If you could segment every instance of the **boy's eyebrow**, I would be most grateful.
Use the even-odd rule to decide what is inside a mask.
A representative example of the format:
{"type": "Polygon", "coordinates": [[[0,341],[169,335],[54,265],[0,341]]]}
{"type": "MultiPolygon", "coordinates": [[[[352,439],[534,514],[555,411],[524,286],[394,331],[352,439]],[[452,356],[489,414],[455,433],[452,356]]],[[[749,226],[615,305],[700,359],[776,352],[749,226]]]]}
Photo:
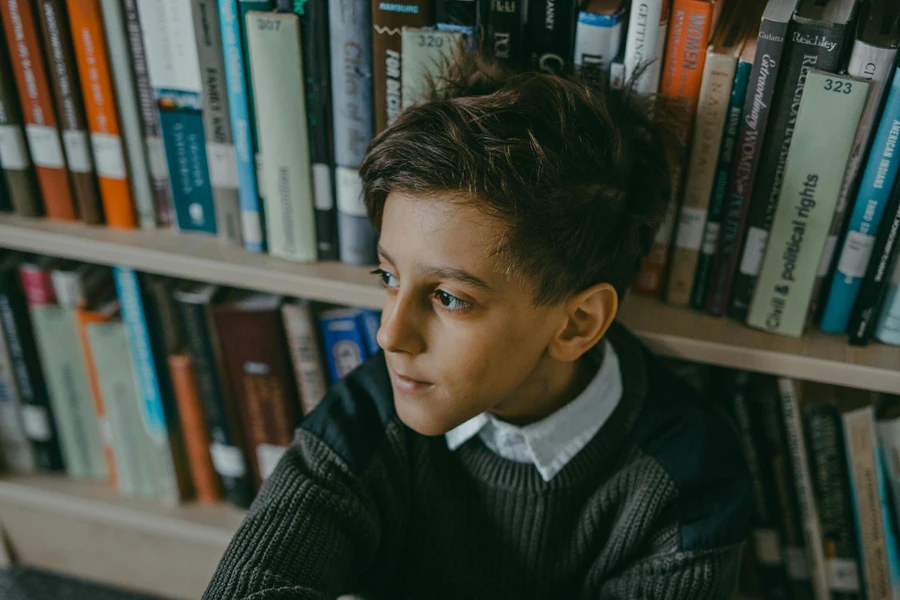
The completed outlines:
{"type": "MultiPolygon", "coordinates": [[[[450,267],[430,266],[420,266],[419,270],[428,275],[436,278],[454,280],[469,284],[487,291],[492,291],[492,288],[485,281],[470,273],[464,270],[450,267]]],[[[396,264],[390,255],[389,255],[379,243],[377,250],[378,254],[392,264],[396,264]]]]}

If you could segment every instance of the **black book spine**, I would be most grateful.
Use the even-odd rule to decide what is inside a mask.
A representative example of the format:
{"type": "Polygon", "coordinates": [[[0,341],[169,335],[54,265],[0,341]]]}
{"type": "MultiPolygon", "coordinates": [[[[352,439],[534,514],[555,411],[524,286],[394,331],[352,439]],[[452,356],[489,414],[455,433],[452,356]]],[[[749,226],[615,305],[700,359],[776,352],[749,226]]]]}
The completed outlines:
{"type": "Polygon", "coordinates": [[[223,483],[226,498],[235,506],[248,508],[254,496],[254,488],[244,451],[233,403],[227,401],[210,336],[213,331],[209,321],[207,304],[180,301],[176,294],[176,301],[184,329],[184,333],[195,371],[199,396],[212,441],[213,464],[223,483]]]}
{"type": "Polygon", "coordinates": [[[891,282],[891,276],[898,258],[898,235],[900,235],[900,177],[895,182],[890,199],[886,207],[883,219],[877,235],[865,275],[852,312],[848,329],[849,335],[849,344],[857,346],[866,346],[873,335],[879,314],[891,282]]]}
{"type": "Polygon", "coordinates": [[[577,0],[529,0],[528,15],[526,20],[530,47],[530,59],[533,68],[547,72],[571,72],[574,53],[574,41],[577,22],[577,0]]]}
{"type": "Polygon", "coordinates": [[[796,16],[776,88],[776,101],[767,130],[746,219],[743,248],[734,278],[727,315],[742,322],[746,319],[756,283],[769,231],[773,221],[783,181],[784,172],[808,71],[814,69],[835,73],[841,68],[851,28],[849,23],[827,24],[817,21],[810,22],[796,16]]]}
{"type": "Polygon", "coordinates": [[[22,406],[25,431],[34,450],[38,467],[45,471],[60,471],[64,466],[52,411],[42,372],[28,312],[27,303],[24,293],[19,286],[16,270],[12,268],[0,270],[0,320],[22,406]]]}
{"type": "Polygon", "coordinates": [[[495,57],[516,65],[520,65],[526,56],[526,30],[527,0],[490,0],[487,21],[486,44],[487,51],[495,57]]]}
{"type": "Polygon", "coordinates": [[[436,24],[438,29],[445,30],[460,31],[469,35],[472,35],[478,22],[478,0],[435,0],[435,6],[436,24]]]}

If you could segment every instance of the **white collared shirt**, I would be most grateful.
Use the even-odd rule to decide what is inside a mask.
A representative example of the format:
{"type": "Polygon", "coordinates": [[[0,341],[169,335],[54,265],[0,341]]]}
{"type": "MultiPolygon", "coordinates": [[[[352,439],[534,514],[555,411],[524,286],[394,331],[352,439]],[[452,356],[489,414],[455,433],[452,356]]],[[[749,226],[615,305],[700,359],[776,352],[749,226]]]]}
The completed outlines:
{"type": "Polygon", "coordinates": [[[573,400],[541,421],[522,427],[515,426],[500,420],[488,413],[482,413],[447,432],[445,438],[450,451],[455,450],[477,434],[491,451],[506,459],[523,463],[533,463],[545,481],[550,481],[595,435],[617,407],[623,392],[622,381],[618,358],[610,342],[604,339],[605,347],[601,365],[594,377],[584,390],[573,400]]]}

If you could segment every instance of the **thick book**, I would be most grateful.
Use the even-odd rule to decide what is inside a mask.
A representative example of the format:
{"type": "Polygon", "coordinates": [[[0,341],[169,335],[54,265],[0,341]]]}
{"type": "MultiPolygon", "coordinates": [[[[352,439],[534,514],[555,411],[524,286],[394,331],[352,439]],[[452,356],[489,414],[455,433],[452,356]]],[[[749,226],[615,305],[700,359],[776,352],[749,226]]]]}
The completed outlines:
{"type": "Polygon", "coordinates": [[[55,103],[70,176],[70,182],[81,220],[89,224],[99,224],[104,221],[95,176],[82,95],[78,84],[79,80],[73,46],[73,42],[66,15],[64,0],[40,0],[37,6],[45,53],[49,69],[49,78],[55,103]]]}
{"type": "Polygon", "coordinates": [[[10,52],[3,35],[0,35],[0,166],[6,193],[9,197],[9,203],[14,211],[21,216],[39,216],[43,211],[43,202],[32,165],[23,127],[24,121],[20,107],[10,60],[10,52]]]}
{"type": "Polygon", "coordinates": [[[494,0],[489,3],[484,46],[487,52],[495,58],[512,65],[521,65],[525,59],[527,47],[526,28],[527,6],[528,0],[494,0]]]}
{"type": "Polygon", "coordinates": [[[578,0],[528,0],[526,24],[528,54],[531,68],[547,72],[563,73],[572,71],[574,52],[575,32],[578,10],[578,0]]]}
{"type": "Polygon", "coordinates": [[[241,244],[241,211],[239,199],[236,152],[233,140],[227,96],[225,90],[224,57],[217,0],[196,0],[191,2],[195,37],[202,84],[201,101],[209,171],[215,205],[217,235],[224,243],[241,244]]]}
{"type": "MultiPolygon", "coordinates": [[[[835,73],[841,70],[850,40],[852,19],[857,0],[833,0],[820,6],[819,0],[802,0],[794,19],[777,85],[778,99],[773,105],[771,118],[761,152],[759,166],[745,222],[744,246],[730,295],[728,314],[738,320],[745,320],[753,295],[785,177],[787,159],[797,124],[808,72],[812,69],[824,72],[835,73]]],[[[855,126],[849,135],[852,139],[856,130],[855,126]]],[[[818,260],[812,268],[817,269],[818,260]]]]}
{"type": "Polygon", "coordinates": [[[78,217],[69,179],[69,174],[54,108],[51,89],[47,74],[47,67],[41,47],[38,23],[31,0],[14,0],[0,4],[0,11],[25,123],[25,131],[42,196],[46,215],[53,219],[73,220],[78,217]]]}
{"type": "Polygon", "coordinates": [[[337,382],[365,361],[368,357],[361,324],[359,318],[360,311],[356,309],[334,309],[321,312],[318,317],[323,343],[323,352],[328,369],[331,383],[337,382]]]}
{"type": "Polygon", "coordinates": [[[824,248],[843,173],[849,154],[853,135],[858,125],[868,88],[868,82],[811,69],[806,78],[806,88],[800,105],[771,234],[771,240],[767,247],[747,320],[749,325],[785,335],[800,336],[804,328],[817,266],[824,248]]]}
{"type": "Polygon", "coordinates": [[[828,293],[828,297],[821,320],[821,330],[827,333],[841,334],[846,331],[852,309],[871,258],[878,231],[900,169],[900,152],[895,151],[900,133],[900,79],[897,75],[897,69],[875,134],[867,162],[853,206],[847,229],[828,293]]]}
{"type": "Polygon", "coordinates": [[[358,172],[374,129],[371,3],[365,1],[349,0],[329,0],[329,38],[332,61],[331,76],[335,170],[335,192],[338,214],[339,259],[352,264],[372,264],[376,262],[376,234],[368,218],[362,196],[362,185],[358,172]]]}
{"type": "Polygon", "coordinates": [[[782,55],[788,33],[788,28],[798,0],[769,0],[763,13],[759,28],[755,54],[736,143],[736,154],[722,216],[721,233],[712,267],[705,305],[707,311],[718,316],[724,315],[743,241],[745,218],[758,168],[763,139],[770,115],[778,73],[783,64],[782,55]]]}
{"type": "Polygon", "coordinates": [[[194,33],[193,19],[190,2],[137,2],[150,83],[155,93],[169,175],[176,226],[181,230],[217,234],[216,215],[210,179],[202,112],[201,90],[202,85],[194,33]]]}
{"type": "Polygon", "coordinates": [[[222,500],[221,482],[214,468],[210,452],[211,442],[210,434],[204,417],[192,361],[187,352],[168,355],[168,362],[190,468],[193,497],[199,502],[212,504],[222,500]]]}
{"type": "Polygon", "coordinates": [[[150,80],[137,3],[139,0],[122,0],[122,6],[125,16],[125,31],[128,37],[134,83],[137,94],[146,155],[148,156],[156,220],[160,226],[170,226],[174,221],[172,198],[169,183],[169,176],[157,106],[150,80]]]}
{"type": "Polygon", "coordinates": [[[212,441],[210,448],[211,458],[216,471],[221,479],[226,500],[239,507],[249,507],[254,493],[250,470],[245,455],[242,432],[230,383],[226,376],[216,329],[212,321],[211,304],[219,291],[218,286],[184,282],[175,291],[173,295],[182,323],[186,344],[194,366],[201,403],[212,441]]]}
{"type": "Polygon", "coordinates": [[[20,413],[24,429],[33,448],[38,468],[44,471],[57,471],[64,468],[55,421],[38,355],[37,348],[29,315],[26,298],[20,286],[15,256],[0,261],[0,319],[4,343],[10,359],[16,387],[21,403],[20,413]]]}
{"type": "Polygon", "coordinates": [[[402,74],[402,107],[405,109],[428,100],[431,84],[439,79],[442,71],[455,60],[455,56],[464,51],[464,38],[461,32],[445,31],[405,27],[402,34],[402,58],[404,66],[402,74]]]}
{"type": "Polygon", "coordinates": [[[590,0],[581,6],[578,14],[574,46],[574,72],[584,81],[602,88],[608,88],[610,65],[620,52],[625,34],[625,12],[629,4],[623,0],[590,0]]]}
{"type": "Polygon", "coordinates": [[[305,95],[301,55],[299,19],[295,14],[250,12],[247,16],[248,43],[263,165],[262,174],[265,190],[266,230],[269,254],[286,259],[308,262],[317,260],[314,204],[311,180],[311,167],[306,113],[302,106],[305,95]]]}
{"type": "Polygon", "coordinates": [[[75,54],[79,67],[80,81],[83,91],[100,194],[107,226],[119,228],[133,228],[137,226],[134,198],[129,181],[129,165],[126,159],[126,150],[121,131],[119,116],[128,110],[118,106],[107,48],[100,0],[67,0],[69,22],[73,36],[75,54]]]}
{"type": "MultiPolygon", "coordinates": [[[[375,134],[379,133],[394,122],[402,111],[402,74],[405,68],[403,57],[402,30],[406,28],[423,28],[435,26],[434,2],[430,0],[415,0],[403,2],[387,2],[380,0],[371,0],[372,36],[372,63],[374,86],[374,102],[375,134]]],[[[469,3],[475,5],[474,0],[469,3]]]]}
{"type": "Polygon", "coordinates": [[[653,244],[648,255],[643,258],[640,269],[634,281],[636,291],[657,295],[663,288],[670,248],[682,190],[682,181],[685,169],[686,154],[681,150],[689,147],[702,80],[712,24],[713,6],[709,0],[674,0],[666,42],[662,76],[659,88],[661,102],[670,107],[671,129],[680,149],[668,153],[667,159],[670,176],[670,194],[665,216],[657,231],[653,244]]]}
{"type": "MultiPolygon", "coordinates": [[[[682,202],[679,212],[666,291],[666,300],[674,305],[685,306],[689,303],[701,248],[705,242],[705,226],[715,182],[723,138],[726,134],[726,122],[730,115],[739,117],[741,106],[734,107],[743,100],[743,88],[739,100],[732,94],[739,58],[745,41],[746,15],[730,8],[709,44],[701,83],[682,202]]],[[[729,152],[733,153],[733,139],[729,152]]],[[[750,66],[743,68],[746,73],[750,66]]],[[[731,118],[733,124],[738,120],[731,118]]]]}
{"type": "Polygon", "coordinates": [[[844,436],[857,534],[860,546],[861,577],[865,583],[866,597],[870,600],[887,600],[900,596],[900,569],[888,502],[886,480],[877,438],[874,408],[869,406],[848,412],[843,415],[844,436]]]}
{"type": "Polygon", "coordinates": [[[12,358],[8,350],[3,329],[3,321],[0,317],[0,455],[4,469],[13,473],[25,474],[34,472],[37,468],[36,456],[27,435],[22,413],[22,405],[15,380],[12,358]]]}
{"type": "Polygon", "coordinates": [[[282,307],[282,315],[287,342],[291,357],[303,416],[308,415],[321,401],[327,390],[327,386],[317,326],[308,301],[303,300],[287,301],[282,307]]]}
{"type": "Polygon", "coordinates": [[[212,307],[212,311],[227,371],[235,394],[238,413],[243,426],[247,452],[258,486],[270,475],[284,451],[291,442],[298,422],[299,404],[281,315],[282,297],[261,293],[232,291],[212,307]]]}
{"type": "Polygon", "coordinates": [[[631,85],[637,93],[651,94],[658,92],[662,63],[665,50],[666,35],[669,19],[670,2],[666,0],[636,0],[631,3],[623,62],[625,85],[631,85]]]}

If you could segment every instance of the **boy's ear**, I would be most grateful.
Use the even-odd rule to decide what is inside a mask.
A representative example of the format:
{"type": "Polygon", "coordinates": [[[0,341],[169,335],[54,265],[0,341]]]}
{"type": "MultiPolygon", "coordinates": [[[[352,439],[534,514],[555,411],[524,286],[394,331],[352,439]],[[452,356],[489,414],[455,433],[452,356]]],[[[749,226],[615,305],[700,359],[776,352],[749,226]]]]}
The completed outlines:
{"type": "Polygon", "coordinates": [[[565,303],[564,309],[566,313],[565,322],[548,347],[548,351],[554,359],[565,362],[573,362],[578,359],[601,339],[615,318],[618,306],[618,295],[614,287],[607,283],[600,283],[589,288],[574,296],[565,303]]]}

